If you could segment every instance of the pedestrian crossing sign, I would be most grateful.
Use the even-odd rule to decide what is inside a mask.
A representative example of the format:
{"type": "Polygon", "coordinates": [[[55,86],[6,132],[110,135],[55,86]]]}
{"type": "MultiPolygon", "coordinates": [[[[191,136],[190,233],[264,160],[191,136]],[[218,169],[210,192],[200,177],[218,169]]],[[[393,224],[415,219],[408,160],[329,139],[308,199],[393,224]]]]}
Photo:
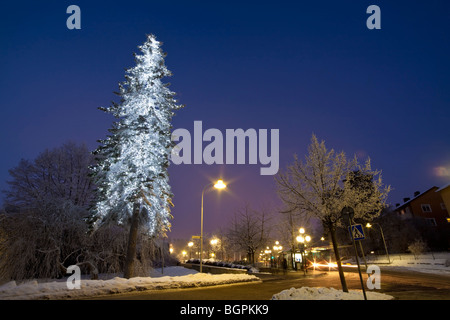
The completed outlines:
{"type": "Polygon", "coordinates": [[[361,240],[365,239],[364,231],[363,230],[363,226],[360,224],[354,224],[356,225],[351,225],[351,231],[349,226],[349,232],[351,232],[351,236],[352,236],[354,240],[361,240]]]}

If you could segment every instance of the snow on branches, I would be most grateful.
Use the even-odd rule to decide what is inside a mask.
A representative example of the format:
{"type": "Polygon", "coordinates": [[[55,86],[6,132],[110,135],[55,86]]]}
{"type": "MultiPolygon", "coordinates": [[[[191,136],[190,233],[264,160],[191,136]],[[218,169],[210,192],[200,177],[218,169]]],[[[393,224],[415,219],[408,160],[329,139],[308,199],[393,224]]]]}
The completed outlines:
{"type": "Polygon", "coordinates": [[[117,119],[110,130],[111,134],[105,140],[99,141],[103,144],[95,151],[99,163],[94,169],[94,175],[98,188],[100,198],[95,207],[95,212],[99,218],[106,219],[113,218],[120,222],[126,221],[130,215],[135,205],[139,205],[139,209],[147,224],[149,234],[154,235],[164,234],[170,227],[172,196],[167,169],[169,165],[169,156],[173,147],[171,139],[171,122],[174,111],[183,107],[174,99],[175,93],[168,89],[168,85],[162,82],[162,78],[171,76],[171,72],[166,68],[164,61],[165,53],[160,49],[161,43],[152,35],[148,35],[145,43],[138,47],[142,54],[135,54],[136,65],[126,71],[125,81],[119,84],[120,103],[114,103],[108,108],[99,109],[114,115],[117,119]]]}

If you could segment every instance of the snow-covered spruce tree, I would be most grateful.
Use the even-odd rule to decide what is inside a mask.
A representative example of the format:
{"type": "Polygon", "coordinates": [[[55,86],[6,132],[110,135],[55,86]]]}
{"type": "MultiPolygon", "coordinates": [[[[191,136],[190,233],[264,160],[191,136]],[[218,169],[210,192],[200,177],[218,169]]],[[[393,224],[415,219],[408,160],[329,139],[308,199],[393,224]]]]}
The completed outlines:
{"type": "Polygon", "coordinates": [[[171,76],[171,72],[166,68],[164,60],[165,55],[160,48],[161,44],[154,35],[148,35],[145,43],[138,47],[142,54],[135,54],[136,66],[126,70],[125,81],[119,85],[120,103],[114,103],[108,108],[99,108],[115,116],[117,120],[113,124],[108,136],[95,151],[98,163],[93,169],[93,175],[98,188],[98,200],[94,208],[94,214],[98,218],[97,225],[110,219],[126,225],[131,219],[129,239],[124,270],[124,275],[127,279],[133,276],[137,234],[140,222],[145,222],[149,236],[165,236],[170,227],[172,194],[168,176],[169,156],[174,145],[171,139],[171,121],[175,111],[184,106],[176,104],[175,93],[168,89],[168,84],[162,83],[162,78],[171,76]]]}

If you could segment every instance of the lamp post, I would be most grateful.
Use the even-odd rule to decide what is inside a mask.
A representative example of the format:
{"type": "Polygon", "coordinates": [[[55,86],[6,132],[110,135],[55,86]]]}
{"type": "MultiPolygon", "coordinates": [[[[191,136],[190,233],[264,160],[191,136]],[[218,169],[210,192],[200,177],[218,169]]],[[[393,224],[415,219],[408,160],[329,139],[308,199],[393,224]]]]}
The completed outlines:
{"type": "MultiPolygon", "coordinates": [[[[272,252],[268,246],[267,245],[265,252],[264,250],[265,256],[265,266],[269,265],[268,264],[267,262],[268,258],[267,258],[268,256],[271,257],[271,255],[272,252]]],[[[269,259],[271,262],[271,258],[269,259]]]]}
{"type": "Polygon", "coordinates": [[[306,274],[306,268],[305,249],[306,245],[305,242],[308,243],[311,241],[311,237],[308,235],[303,235],[305,234],[305,230],[304,228],[300,228],[299,230],[300,236],[299,235],[296,239],[299,244],[299,248],[301,252],[302,258],[302,263],[305,276],[306,274]]]}
{"type": "MultiPolygon", "coordinates": [[[[385,240],[383,231],[381,225],[377,224],[379,223],[374,223],[373,225],[378,225],[380,229],[386,253],[388,260],[389,265],[390,263],[390,258],[388,252],[388,251],[385,240]]],[[[373,226],[371,225],[373,224],[367,223],[366,226],[367,228],[371,228],[373,226]]]]}
{"type": "Polygon", "coordinates": [[[217,189],[222,189],[226,188],[226,186],[223,182],[223,180],[218,180],[215,184],[213,183],[209,183],[204,187],[202,191],[201,202],[201,226],[200,245],[200,274],[202,271],[202,266],[203,248],[203,212],[204,192],[205,192],[207,188],[212,186],[217,189]]]}
{"type": "Polygon", "coordinates": [[[217,255],[219,240],[215,238],[210,241],[212,252],[213,250],[213,255],[216,259],[217,255]]]}
{"type": "MultiPolygon", "coordinates": [[[[341,218],[349,225],[350,229],[350,233],[353,244],[355,254],[355,258],[357,263],[359,276],[361,284],[361,287],[363,292],[364,300],[367,300],[367,296],[366,294],[362,276],[361,273],[360,265],[358,255],[355,238],[354,237],[352,229],[354,213],[354,209],[346,206],[341,211],[341,218]]],[[[339,263],[337,260],[338,265],[339,267],[339,263]]]]}
{"type": "Polygon", "coordinates": [[[189,250],[189,257],[191,260],[192,256],[191,254],[192,252],[192,247],[194,244],[191,240],[188,244],[189,250]]]}
{"type": "Polygon", "coordinates": [[[279,258],[280,252],[282,252],[283,247],[280,244],[279,246],[279,241],[276,241],[274,246],[273,247],[274,252],[278,253],[277,254],[277,258],[276,265],[277,269],[279,266],[279,262],[280,256],[279,258]]]}

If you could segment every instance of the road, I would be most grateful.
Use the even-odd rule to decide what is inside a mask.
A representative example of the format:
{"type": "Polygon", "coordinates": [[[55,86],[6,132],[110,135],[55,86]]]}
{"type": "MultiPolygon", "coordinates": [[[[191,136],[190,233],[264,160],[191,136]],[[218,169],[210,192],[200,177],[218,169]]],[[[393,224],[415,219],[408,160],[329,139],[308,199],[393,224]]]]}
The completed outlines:
{"type": "MultiPolygon", "coordinates": [[[[314,287],[330,287],[341,289],[340,279],[337,272],[309,271],[306,276],[301,272],[289,272],[285,275],[259,274],[261,282],[241,284],[224,285],[209,287],[180,289],[156,290],[123,294],[115,294],[94,298],[105,300],[270,300],[274,294],[286,289],[305,286],[314,287]]],[[[381,289],[374,291],[388,294],[399,300],[450,300],[450,276],[446,276],[408,271],[389,271],[381,269],[381,289]]],[[[361,284],[358,273],[354,270],[345,270],[345,277],[349,289],[361,289],[361,284]]],[[[365,284],[368,276],[363,272],[363,279],[365,284]]]]}

